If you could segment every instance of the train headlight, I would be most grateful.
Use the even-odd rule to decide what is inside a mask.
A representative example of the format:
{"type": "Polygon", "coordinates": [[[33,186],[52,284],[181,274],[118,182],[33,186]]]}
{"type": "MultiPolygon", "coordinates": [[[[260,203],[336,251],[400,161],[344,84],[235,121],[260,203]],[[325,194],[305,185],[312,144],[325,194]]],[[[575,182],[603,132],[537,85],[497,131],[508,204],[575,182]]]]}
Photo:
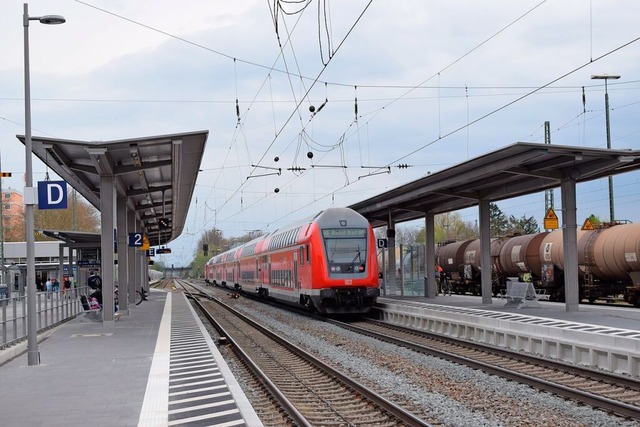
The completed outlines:
{"type": "Polygon", "coordinates": [[[365,265],[359,265],[358,270],[360,272],[364,272],[365,270],[365,265]]]}

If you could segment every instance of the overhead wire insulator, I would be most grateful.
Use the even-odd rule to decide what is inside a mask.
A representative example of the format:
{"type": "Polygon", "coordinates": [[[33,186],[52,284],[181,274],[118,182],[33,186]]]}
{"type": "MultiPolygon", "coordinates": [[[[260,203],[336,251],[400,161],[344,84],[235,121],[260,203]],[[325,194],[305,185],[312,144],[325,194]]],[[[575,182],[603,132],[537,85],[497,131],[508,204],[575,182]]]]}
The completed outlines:
{"type": "Polygon", "coordinates": [[[324,107],[328,101],[328,99],[324,99],[326,100],[317,108],[316,113],[316,114],[320,112],[324,107]]]}
{"type": "Polygon", "coordinates": [[[358,112],[357,95],[357,86],[355,86],[356,94],[354,102],[355,122],[356,121],[358,120],[358,112]]]}

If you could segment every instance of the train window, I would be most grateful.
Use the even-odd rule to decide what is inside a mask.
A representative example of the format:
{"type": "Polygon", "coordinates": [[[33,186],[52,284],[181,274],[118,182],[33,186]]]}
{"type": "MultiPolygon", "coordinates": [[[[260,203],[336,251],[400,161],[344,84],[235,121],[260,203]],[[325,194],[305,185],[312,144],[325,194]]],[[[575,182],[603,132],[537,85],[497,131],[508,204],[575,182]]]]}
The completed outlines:
{"type": "Polygon", "coordinates": [[[367,229],[323,229],[322,233],[328,264],[332,273],[347,274],[362,272],[360,268],[365,265],[367,257],[367,229]]]}
{"type": "Polygon", "coordinates": [[[301,266],[304,265],[304,248],[302,245],[299,249],[299,261],[301,266]]]}

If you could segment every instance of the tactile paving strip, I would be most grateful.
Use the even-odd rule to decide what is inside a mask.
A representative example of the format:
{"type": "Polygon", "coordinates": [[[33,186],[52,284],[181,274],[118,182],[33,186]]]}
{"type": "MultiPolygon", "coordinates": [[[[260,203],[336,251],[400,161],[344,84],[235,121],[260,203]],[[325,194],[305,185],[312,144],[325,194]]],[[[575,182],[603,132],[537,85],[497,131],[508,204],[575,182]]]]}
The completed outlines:
{"type": "Polygon", "coordinates": [[[192,426],[241,426],[246,425],[213,355],[205,339],[201,330],[194,321],[193,314],[184,298],[174,298],[172,308],[172,318],[170,350],[169,397],[169,408],[168,425],[173,426],[187,425],[192,426]]]}

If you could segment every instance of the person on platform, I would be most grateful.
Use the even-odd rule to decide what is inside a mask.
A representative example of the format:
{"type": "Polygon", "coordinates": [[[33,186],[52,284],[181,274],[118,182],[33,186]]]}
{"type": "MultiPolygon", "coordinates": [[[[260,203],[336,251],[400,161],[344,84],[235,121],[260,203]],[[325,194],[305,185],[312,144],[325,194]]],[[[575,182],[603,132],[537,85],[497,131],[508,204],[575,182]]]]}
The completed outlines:
{"type": "Polygon", "coordinates": [[[102,293],[102,282],[101,277],[97,274],[95,270],[93,270],[87,280],[87,286],[94,291],[88,296],[95,298],[98,302],[101,307],[103,302],[102,293]]]}
{"type": "Polygon", "coordinates": [[[102,282],[101,277],[97,274],[95,270],[93,270],[87,280],[87,284],[91,289],[96,290],[101,290],[102,288],[102,282]]]}
{"type": "Polygon", "coordinates": [[[52,282],[50,278],[47,278],[47,280],[45,283],[45,290],[47,294],[47,298],[50,298],[50,295],[52,291],[53,286],[52,282]]]}
{"type": "Polygon", "coordinates": [[[436,263],[435,268],[435,276],[437,291],[437,295],[439,295],[442,291],[442,280],[443,270],[441,266],[440,267],[438,263],[436,263]]]}

